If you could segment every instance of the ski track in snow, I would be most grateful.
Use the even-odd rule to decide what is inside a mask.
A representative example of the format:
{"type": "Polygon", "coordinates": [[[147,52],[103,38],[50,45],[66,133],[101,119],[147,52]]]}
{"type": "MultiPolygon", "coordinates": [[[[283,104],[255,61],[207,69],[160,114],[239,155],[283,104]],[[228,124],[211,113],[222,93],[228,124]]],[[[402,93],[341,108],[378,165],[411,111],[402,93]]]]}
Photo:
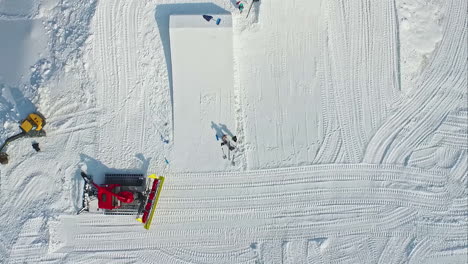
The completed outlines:
{"type": "MultiPolygon", "coordinates": [[[[180,155],[173,147],[173,110],[164,43],[164,32],[158,26],[167,17],[156,17],[157,7],[178,14],[190,13],[194,5],[182,0],[108,0],[81,2],[36,0],[32,5],[20,0],[17,9],[0,0],[0,20],[41,19],[50,37],[47,70],[42,71],[36,98],[28,98],[32,86],[25,86],[24,101],[37,102],[39,110],[47,117],[47,137],[39,139],[43,150],[36,154],[30,147],[30,140],[19,140],[9,145],[10,164],[0,167],[0,263],[256,263],[465,263],[467,254],[468,171],[467,40],[467,2],[462,0],[436,2],[427,0],[397,1],[264,1],[254,6],[248,19],[227,0],[215,0],[213,4],[232,12],[233,19],[235,132],[240,139],[239,171],[182,172],[163,161],[180,155]],[[134,170],[165,175],[166,181],[151,230],[147,231],[128,216],[75,215],[82,185],[79,171],[83,166],[89,171],[134,170]],[[437,25],[432,31],[427,27],[417,31],[422,24],[437,25]]],[[[8,108],[16,109],[1,89],[2,115],[15,116],[8,108]]],[[[208,0],[199,5],[208,7],[213,2],[208,0]]]]}

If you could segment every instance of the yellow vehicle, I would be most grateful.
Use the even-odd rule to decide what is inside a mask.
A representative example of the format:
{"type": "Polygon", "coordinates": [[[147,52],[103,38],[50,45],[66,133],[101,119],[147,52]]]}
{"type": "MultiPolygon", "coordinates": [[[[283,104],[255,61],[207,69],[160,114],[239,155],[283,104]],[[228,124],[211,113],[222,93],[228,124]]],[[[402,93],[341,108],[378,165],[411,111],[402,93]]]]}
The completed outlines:
{"type": "Polygon", "coordinates": [[[21,122],[20,127],[22,131],[21,133],[17,134],[6,139],[6,140],[0,148],[0,164],[8,164],[8,157],[7,153],[3,152],[3,149],[11,142],[19,138],[24,137],[39,137],[46,136],[46,132],[42,129],[45,125],[45,118],[41,114],[36,112],[30,114],[21,122]]]}
{"type": "Polygon", "coordinates": [[[28,133],[32,131],[30,130],[39,131],[43,131],[42,129],[45,122],[44,118],[40,114],[36,113],[32,113],[28,115],[28,117],[24,120],[23,120],[20,126],[20,128],[24,131],[22,132],[28,133]]]}

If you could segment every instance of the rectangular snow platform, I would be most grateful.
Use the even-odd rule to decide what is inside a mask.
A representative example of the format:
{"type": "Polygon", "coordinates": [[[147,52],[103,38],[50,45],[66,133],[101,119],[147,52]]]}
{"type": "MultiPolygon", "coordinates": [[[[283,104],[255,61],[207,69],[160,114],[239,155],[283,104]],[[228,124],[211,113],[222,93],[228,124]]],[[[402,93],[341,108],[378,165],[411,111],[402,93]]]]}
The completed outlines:
{"type": "Polygon", "coordinates": [[[207,21],[201,15],[174,15],[170,17],[170,38],[173,82],[174,140],[174,154],[170,162],[172,170],[185,171],[209,171],[230,169],[234,168],[230,163],[223,159],[220,145],[220,141],[216,141],[217,130],[211,127],[213,123],[217,127],[225,127],[235,134],[234,89],[233,43],[231,15],[223,15],[205,14],[213,16],[212,21],[207,21]],[[218,18],[222,19],[219,25],[215,24],[218,18]]]}

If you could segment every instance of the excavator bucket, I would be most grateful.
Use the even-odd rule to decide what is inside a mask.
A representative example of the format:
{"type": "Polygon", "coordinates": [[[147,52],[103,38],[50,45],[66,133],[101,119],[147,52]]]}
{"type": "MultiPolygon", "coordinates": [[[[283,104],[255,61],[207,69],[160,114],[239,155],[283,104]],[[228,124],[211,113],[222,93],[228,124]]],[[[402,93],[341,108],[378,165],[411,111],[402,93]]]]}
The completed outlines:
{"type": "Polygon", "coordinates": [[[141,217],[137,218],[137,222],[138,221],[144,224],[144,228],[148,230],[150,229],[151,224],[156,208],[162,188],[164,181],[164,177],[162,176],[158,176],[154,174],[148,176],[148,178],[152,179],[152,183],[150,184],[151,188],[143,210],[141,217]]]}

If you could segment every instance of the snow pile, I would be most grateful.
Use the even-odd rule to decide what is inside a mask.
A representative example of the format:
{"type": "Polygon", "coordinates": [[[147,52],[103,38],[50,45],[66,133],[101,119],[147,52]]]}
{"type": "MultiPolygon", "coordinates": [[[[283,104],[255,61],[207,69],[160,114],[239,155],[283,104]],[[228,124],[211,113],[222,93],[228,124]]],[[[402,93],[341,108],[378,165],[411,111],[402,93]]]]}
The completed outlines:
{"type": "Polygon", "coordinates": [[[443,27],[442,23],[449,10],[443,7],[444,2],[438,2],[423,0],[421,1],[396,1],[397,5],[397,11],[399,20],[400,42],[400,55],[402,86],[403,92],[407,93],[417,85],[418,77],[427,65],[429,60],[437,46],[442,39],[443,35],[443,27]]]}
{"type": "Polygon", "coordinates": [[[254,5],[249,16],[238,11],[234,1],[223,0],[192,2],[185,0],[90,0],[0,0],[0,116],[2,140],[20,131],[16,124],[32,111],[40,111],[47,119],[47,138],[23,138],[8,145],[10,164],[0,166],[0,263],[232,263],[465,263],[468,252],[466,237],[468,204],[467,175],[468,166],[467,39],[466,1],[324,1],[320,0],[264,1],[254,5]],[[74,215],[79,208],[82,183],[80,169],[98,177],[106,172],[158,173],[167,177],[151,231],[145,231],[133,218],[124,216],[74,215]],[[234,166],[224,158],[215,134],[237,134],[239,146],[234,166]],[[202,20],[205,13],[226,22],[232,16],[232,24],[219,24],[202,20]],[[42,152],[33,151],[31,141],[39,142],[42,152]],[[177,26],[171,25],[175,17],[187,19],[177,26]]]}

